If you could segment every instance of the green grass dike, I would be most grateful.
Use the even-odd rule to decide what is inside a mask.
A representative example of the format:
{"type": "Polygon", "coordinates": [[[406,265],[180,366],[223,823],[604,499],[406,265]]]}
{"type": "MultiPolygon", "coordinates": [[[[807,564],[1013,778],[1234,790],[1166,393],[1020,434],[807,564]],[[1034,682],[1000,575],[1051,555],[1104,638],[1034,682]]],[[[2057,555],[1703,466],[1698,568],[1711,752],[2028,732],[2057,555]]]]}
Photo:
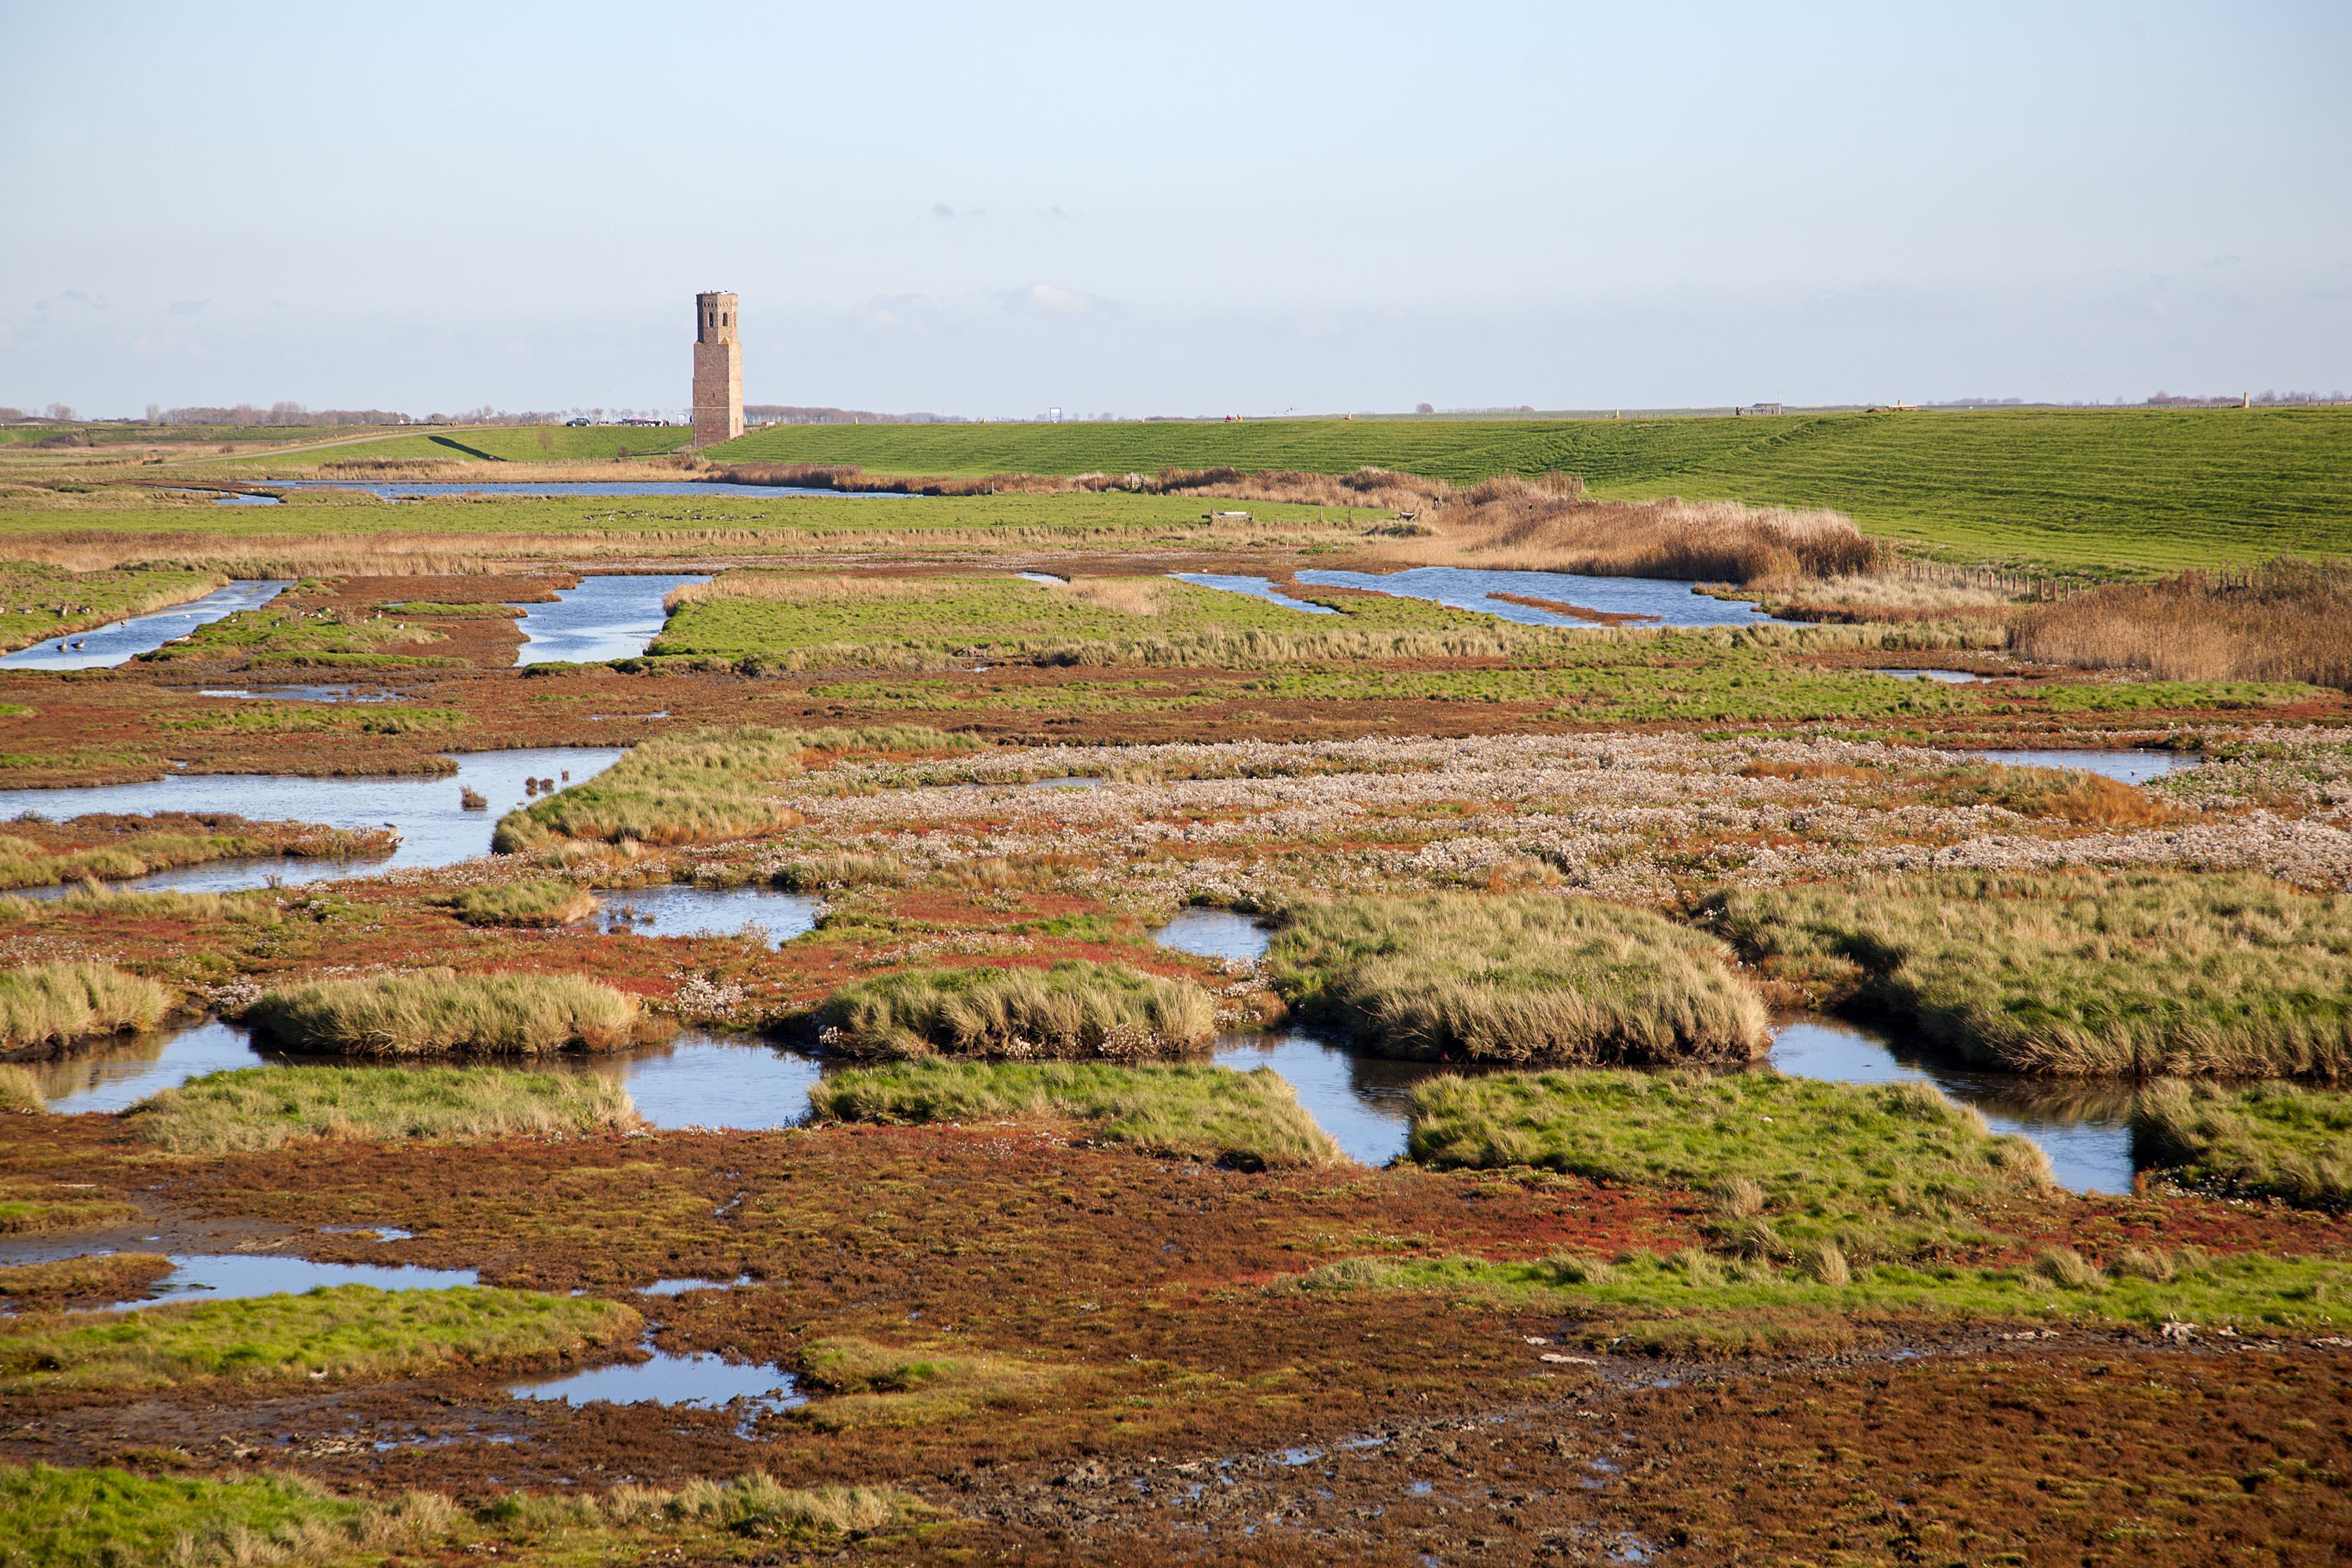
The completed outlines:
{"type": "Polygon", "coordinates": [[[303,1052],[384,1058],[461,1055],[535,1055],[568,1049],[609,1050],[629,1043],[639,1018],[635,997],[577,974],[462,974],[445,967],[301,985],[268,992],[244,1010],[244,1022],[281,1048],[303,1052]]]}
{"type": "Polygon", "coordinates": [[[963,1062],[934,1058],[845,1069],[827,1076],[811,1089],[812,1121],[922,1124],[1017,1121],[1080,1127],[1093,1143],[1252,1169],[1333,1163],[1342,1159],[1336,1143],[1300,1106],[1290,1086],[1266,1068],[1244,1073],[1203,1064],[1129,1065],[1095,1062],[963,1062]]]}
{"type": "Polygon", "coordinates": [[[1813,885],[1722,894],[1713,908],[1719,928],[1770,973],[1894,1016],[1963,1059],[2008,1071],[2052,1076],[2352,1077],[2352,898],[2306,894],[2259,875],[2137,872],[2070,875],[1948,874],[1897,879],[1866,888],[1813,885]]]}
{"type": "Polygon", "coordinates": [[[1589,899],[1538,896],[1442,895],[1414,900],[1349,899],[1290,910],[1271,943],[1265,962],[1275,986],[1303,1016],[1337,1026],[1369,1051],[1402,1058],[1503,1063],[1664,1064],[1698,1060],[1745,1061],[1769,1046],[1766,1010],[1731,972],[1722,942],[1648,911],[1589,899]]]}
{"type": "Polygon", "coordinates": [[[142,1100],[125,1114],[128,1125],[143,1142],[171,1153],[203,1154],[268,1150],[310,1139],[479,1142],[521,1138],[562,1139],[630,1131],[641,1124],[626,1090],[615,1081],[593,1074],[530,1072],[479,1067],[320,1068],[247,1068],[209,1074],[142,1100]]]}
{"type": "Polygon", "coordinates": [[[818,1011],[819,1043],[825,1051],[845,1056],[884,1058],[963,1058],[1139,1060],[1202,1049],[1213,1037],[1215,1005],[1200,984],[1147,974],[1124,964],[1066,959],[1048,967],[911,969],[853,984],[835,993],[818,1011]]]}
{"type": "Polygon", "coordinates": [[[217,1382],[241,1384],[379,1380],[488,1366],[526,1366],[594,1352],[616,1352],[635,1342],[641,1320],[631,1307],[596,1300],[474,1287],[425,1290],[383,1290],[359,1284],[236,1300],[172,1303],[99,1318],[53,1314],[0,1322],[0,1393],[22,1394],[49,1389],[121,1390],[175,1388],[217,1382]]]}

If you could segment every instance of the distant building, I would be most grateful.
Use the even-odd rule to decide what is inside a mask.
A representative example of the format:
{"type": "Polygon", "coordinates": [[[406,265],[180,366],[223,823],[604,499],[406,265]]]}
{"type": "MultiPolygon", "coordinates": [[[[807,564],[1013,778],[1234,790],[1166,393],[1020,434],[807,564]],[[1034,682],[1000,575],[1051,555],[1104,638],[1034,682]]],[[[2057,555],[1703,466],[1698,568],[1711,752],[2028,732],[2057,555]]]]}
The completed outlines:
{"type": "Polygon", "coordinates": [[[730,292],[705,292],[697,295],[697,335],[693,352],[692,407],[693,447],[719,444],[741,436],[744,429],[741,392],[741,367],[736,296],[730,292]]]}
{"type": "Polygon", "coordinates": [[[1735,414],[1745,415],[1778,415],[1783,412],[1783,405],[1777,402],[1753,404],[1741,407],[1735,407],[1735,414]]]}

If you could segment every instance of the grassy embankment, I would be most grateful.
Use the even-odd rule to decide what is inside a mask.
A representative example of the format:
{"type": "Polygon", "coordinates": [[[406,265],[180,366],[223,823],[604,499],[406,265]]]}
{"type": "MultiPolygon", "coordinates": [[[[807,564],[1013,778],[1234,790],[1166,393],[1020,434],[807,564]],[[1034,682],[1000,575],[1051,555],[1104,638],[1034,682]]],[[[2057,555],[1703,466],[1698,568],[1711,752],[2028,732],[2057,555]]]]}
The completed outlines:
{"type": "Polygon", "coordinates": [[[62,1046],[79,1039],[154,1026],[165,1014],[171,1000],[159,985],[100,963],[48,963],[0,971],[0,1049],[17,1050],[62,1046]]]}
{"type": "Polygon", "coordinates": [[[2352,553],[2352,409],[2255,411],[2035,410],[1607,420],[1448,420],[770,427],[710,451],[713,459],[859,465],[875,472],[929,474],[1150,472],[1168,466],[1344,473],[1367,465],[1467,483],[1497,474],[1576,473],[1604,498],[1676,496],[1840,510],[1872,532],[1969,559],[2011,559],[2095,570],[2157,570],[2259,560],[2283,552],[2352,553]]]}
{"type": "Polygon", "coordinates": [[[778,730],[748,725],[655,738],[638,745],[600,774],[505,816],[494,833],[493,848],[502,855],[555,848],[560,839],[670,845],[731,837],[798,823],[799,817],[768,794],[774,784],[804,773],[813,754],[856,752],[944,752],[971,750],[978,742],[917,726],[888,726],[862,730],[778,730]]]}
{"type": "Polygon", "coordinates": [[[224,574],[185,567],[141,565],[81,572],[26,562],[0,563],[0,651],[14,650],[200,597],[228,582],[224,574]]]}
{"type": "Polygon", "coordinates": [[[151,1389],[215,1383],[259,1384],[382,1380],[482,1365],[522,1365],[597,1351],[615,1352],[634,1342],[642,1320],[627,1306],[596,1300],[470,1287],[427,1290],[385,1290],[349,1284],[299,1294],[167,1304],[95,1321],[53,1315],[0,1323],[0,1394],[51,1389],[151,1389]]]}
{"type": "Polygon", "coordinates": [[[128,1113],[129,1125],[143,1142],[172,1153],[200,1154],[265,1150],[311,1138],[475,1142],[518,1138],[556,1139],[627,1131],[640,1124],[627,1092],[617,1082],[592,1074],[528,1072],[483,1068],[252,1068],[210,1074],[144,1100],[128,1113]]]}
{"type": "Polygon", "coordinates": [[[1276,989],[1304,1015],[1339,1026],[1364,1048],[1388,1056],[1478,1062],[1649,1063],[1748,1059],[1769,1044],[1765,1007],[1733,975],[1720,942],[1646,911],[1586,899],[1456,895],[1412,900],[1358,899],[1293,910],[1269,946],[1265,965],[1276,989]]]}
{"type": "Polygon", "coordinates": [[[234,816],[172,814],[159,816],[82,816],[61,825],[15,823],[0,835],[0,889],[53,886],[77,881],[127,879],[163,870],[238,858],[278,858],[354,859],[383,857],[396,848],[396,837],[386,829],[344,830],[296,822],[256,823],[234,816]]]}
{"type": "Polygon", "coordinates": [[[267,993],[245,1010],[245,1022],[283,1049],[365,1057],[425,1057],[458,1054],[534,1055],[572,1048],[614,1049],[629,1042],[639,1017],[636,997],[581,975],[461,974],[446,968],[306,984],[267,993]]]}
{"type": "Polygon", "coordinates": [[[2135,1157],[2187,1187],[2254,1198],[2278,1198],[2301,1206],[2340,1209],[2352,1203],[2352,1094],[2274,1084],[2238,1087],[2168,1082],[2153,1086],[2135,1101],[2132,1121],[2135,1157]]]}
{"type": "Polygon", "coordinates": [[[174,1568],[321,1568],[417,1554],[492,1553],[501,1562],[550,1565],[607,1561],[616,1552],[719,1561],[783,1552],[833,1553],[863,1538],[913,1531],[940,1519],[937,1512],[908,1493],[877,1487],[786,1488],[758,1471],[728,1481],[698,1480],[674,1490],[624,1484],[600,1495],[547,1495],[516,1490],[472,1511],[433,1491],[383,1498],[343,1495],[300,1476],[263,1474],[222,1478],[153,1475],[119,1468],[64,1468],[0,1465],[0,1538],[10,1542],[10,1568],[82,1568],[88,1564],[173,1564],[174,1568]]]}
{"type": "Polygon", "coordinates": [[[2340,895],[2308,895],[2254,875],[2136,872],[2082,876],[1946,875],[1892,879],[1864,891],[1820,885],[1723,894],[1716,908],[1720,929],[1770,973],[1823,995],[1892,1015],[1966,1060],[2011,1071],[2056,1076],[2345,1077],[2352,1074],[2352,904],[2340,895]]]}
{"type": "Polygon", "coordinates": [[[822,1121],[908,1123],[1020,1121],[1080,1126],[1094,1143],[1258,1169],[1332,1163],[1340,1157],[1335,1143],[1299,1106],[1290,1087],[1267,1068],[1246,1073],[1195,1064],[1133,1066],[1087,1062],[968,1062],[930,1059],[844,1070],[826,1077],[812,1089],[811,1118],[822,1121]]]}
{"type": "Polygon", "coordinates": [[[1214,1032],[1214,1003],[1197,984],[1147,974],[1122,965],[1068,959],[1047,968],[906,969],[844,987],[817,1014],[823,1048],[848,1057],[918,1058],[934,1056],[1020,1059],[1104,1058],[1133,1062],[1205,1047],[1214,1032]]]}

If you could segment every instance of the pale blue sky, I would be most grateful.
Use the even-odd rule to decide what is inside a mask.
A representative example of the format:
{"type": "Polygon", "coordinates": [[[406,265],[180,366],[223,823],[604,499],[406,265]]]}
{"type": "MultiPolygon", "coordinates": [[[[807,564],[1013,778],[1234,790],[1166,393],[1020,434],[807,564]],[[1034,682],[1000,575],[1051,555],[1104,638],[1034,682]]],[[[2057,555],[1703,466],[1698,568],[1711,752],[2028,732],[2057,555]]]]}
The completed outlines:
{"type": "Polygon", "coordinates": [[[395,408],[675,406],[685,402],[694,289],[741,293],[748,399],[974,415],[1202,413],[1484,405],[1589,407],[2003,396],[2065,399],[2352,385],[2352,7],[2343,4],[1520,5],[859,6],[0,4],[0,404],[69,403],[87,415],[236,400],[395,408]]]}

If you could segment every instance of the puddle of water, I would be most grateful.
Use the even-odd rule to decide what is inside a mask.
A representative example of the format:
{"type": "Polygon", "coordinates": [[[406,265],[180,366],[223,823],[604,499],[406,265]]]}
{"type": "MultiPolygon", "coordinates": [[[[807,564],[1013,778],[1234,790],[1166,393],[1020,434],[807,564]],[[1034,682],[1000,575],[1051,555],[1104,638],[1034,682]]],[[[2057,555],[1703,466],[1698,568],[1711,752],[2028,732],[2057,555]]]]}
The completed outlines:
{"type": "Polygon", "coordinates": [[[677,587],[710,581],[709,575],[608,574],[585,577],[576,588],[558,591],[556,602],[520,605],[526,612],[519,624],[527,640],[517,655],[517,666],[555,661],[593,662],[636,657],[660,631],[667,619],[663,598],[677,587]]]}
{"type": "Polygon", "coordinates": [[[291,580],[236,581],[191,602],[42,643],[0,657],[0,667],[59,670],[113,667],[236,612],[265,605],[291,584],[291,580]]]}
{"type": "Polygon", "coordinates": [[[794,1376],[772,1365],[733,1363],[712,1352],[673,1353],[656,1351],[646,1362],[593,1368],[557,1378],[511,1386],[507,1392],[517,1399],[560,1401],[577,1407],[597,1403],[622,1405],[646,1404],[718,1410],[734,1407],[742,1412],[737,1436],[748,1437],[758,1415],[786,1410],[808,1403],[797,1391],[794,1376]]]}
{"type": "Polygon", "coordinates": [[[387,1226],[320,1226],[321,1234],[341,1235],[363,1235],[380,1243],[384,1243],[413,1238],[415,1233],[403,1228],[387,1226]]]}
{"type": "Polygon", "coordinates": [[[1173,578],[1193,584],[1254,596],[1288,608],[1317,615],[1335,615],[1340,613],[1330,606],[1296,599],[1275,589],[1269,579],[1254,575],[1177,573],[1169,574],[1173,578]]]}
{"type": "Polygon", "coordinates": [[[1294,1468],[1307,1465],[1325,1458],[1325,1450],[1310,1447],[1290,1447],[1279,1451],[1273,1456],[1276,1462],[1282,1465],[1294,1468]]]}
{"type": "Polygon", "coordinates": [[[173,1270],[156,1285],[157,1300],[123,1304],[127,1310],[186,1300],[226,1300],[307,1291],[317,1287],[355,1284],[388,1290],[436,1289],[478,1284],[478,1271],[425,1268],[421,1267],[331,1264],[288,1257],[239,1255],[173,1256],[173,1270]]]}
{"type": "Polygon", "coordinates": [[[274,495],[237,493],[217,497],[214,504],[225,506],[272,506],[282,504],[280,499],[274,495]]]}
{"type": "Polygon", "coordinates": [[[1589,625],[1571,616],[1491,597],[1497,592],[1565,603],[1609,614],[1653,616],[1664,625],[1682,627],[1730,626],[1772,623],[1776,619],[1745,601],[1717,599],[1694,592],[1692,584],[1675,580],[1422,566],[1384,575],[1314,568],[1296,573],[1298,581],[1426,599],[1453,607],[1487,614],[1521,624],[1573,626],[1589,625]]]}
{"type": "MultiPolygon", "coordinates": [[[[89,813],[230,812],[260,821],[294,820],[347,828],[393,825],[403,836],[398,850],[386,859],[347,862],[283,858],[191,867],[115,885],[128,889],[225,891],[266,886],[273,877],[286,885],[360,875],[388,867],[439,867],[488,852],[496,817],[524,800],[524,780],[541,776],[577,783],[604,770],[624,752],[618,748],[547,748],[457,754],[458,773],[436,778],[319,778],[254,774],[173,774],[163,779],[119,785],[0,791],[0,819],[30,811],[55,820],[89,813]],[[470,787],[489,800],[487,811],[464,810],[459,791],[470,787]]],[[[57,897],[68,889],[21,889],[22,897],[57,897]]]]}
{"type": "Polygon", "coordinates": [[[1872,672],[1902,679],[1924,679],[1941,684],[1961,684],[1980,683],[1988,678],[1971,672],[1936,668],[1878,668],[1872,672]]]}
{"type": "Polygon", "coordinates": [[[704,1289],[728,1289],[751,1283],[751,1276],[743,1275],[730,1280],[715,1280],[691,1278],[657,1280],[651,1285],[639,1289],[638,1294],[658,1297],[670,1297],[704,1289]]]}
{"type": "Polygon", "coordinates": [[[315,685],[296,685],[243,689],[202,689],[197,695],[218,699],[318,701],[328,703],[373,704],[394,701],[404,694],[397,690],[344,686],[315,685]]]}
{"type": "Polygon", "coordinates": [[[1152,939],[1162,946],[1197,955],[1249,964],[1253,963],[1265,952],[1272,933],[1249,915],[1228,910],[1196,906],[1184,908],[1170,922],[1151,932],[1152,939]]]}
{"type": "Polygon", "coordinates": [[[1905,1059],[1885,1039],[1840,1021],[1812,1017],[1789,1022],[1776,1030],[1769,1065],[1785,1075],[1854,1083],[1927,1082],[1957,1102],[1974,1106],[1996,1132],[2021,1134],[2044,1149],[2059,1183],[2073,1191],[2128,1194],[2135,1171],[2129,1118],[2134,1091],[2127,1086],[2059,1082],[1905,1059]]]}
{"type": "Polygon", "coordinates": [[[2149,750],[2001,750],[1964,752],[1957,754],[1968,759],[2000,763],[2007,765],[2084,771],[2106,776],[2131,784],[2139,784],[2199,765],[2202,758],[2171,752],[2149,750]]]}
{"type": "Polygon", "coordinates": [[[1212,1058],[1219,1065],[1244,1072],[1266,1066],[1292,1088],[1301,1105],[1349,1158],[1369,1165],[1382,1165],[1405,1152],[1409,1131],[1409,1097],[1412,1085],[1425,1078],[1460,1069],[1459,1066],[1360,1057],[1302,1034],[1279,1033],[1263,1036],[1231,1035],[1221,1039],[1212,1058]]]}
{"type": "Polygon", "coordinates": [[[1029,781],[1027,787],[1037,788],[1082,789],[1100,787],[1111,781],[1100,776],[1070,775],[1045,778],[1029,781]]]}
{"type": "Polygon", "coordinates": [[[1024,571],[1014,574],[1019,578],[1042,584],[1055,586],[1065,585],[1068,579],[1050,574],[1040,572],[1024,571]]]}
{"type": "Polygon", "coordinates": [[[657,937],[730,936],[752,928],[772,947],[812,931],[824,906],[819,897],[753,888],[721,889],[672,884],[601,892],[598,924],[609,933],[625,932],[657,937]]]}

